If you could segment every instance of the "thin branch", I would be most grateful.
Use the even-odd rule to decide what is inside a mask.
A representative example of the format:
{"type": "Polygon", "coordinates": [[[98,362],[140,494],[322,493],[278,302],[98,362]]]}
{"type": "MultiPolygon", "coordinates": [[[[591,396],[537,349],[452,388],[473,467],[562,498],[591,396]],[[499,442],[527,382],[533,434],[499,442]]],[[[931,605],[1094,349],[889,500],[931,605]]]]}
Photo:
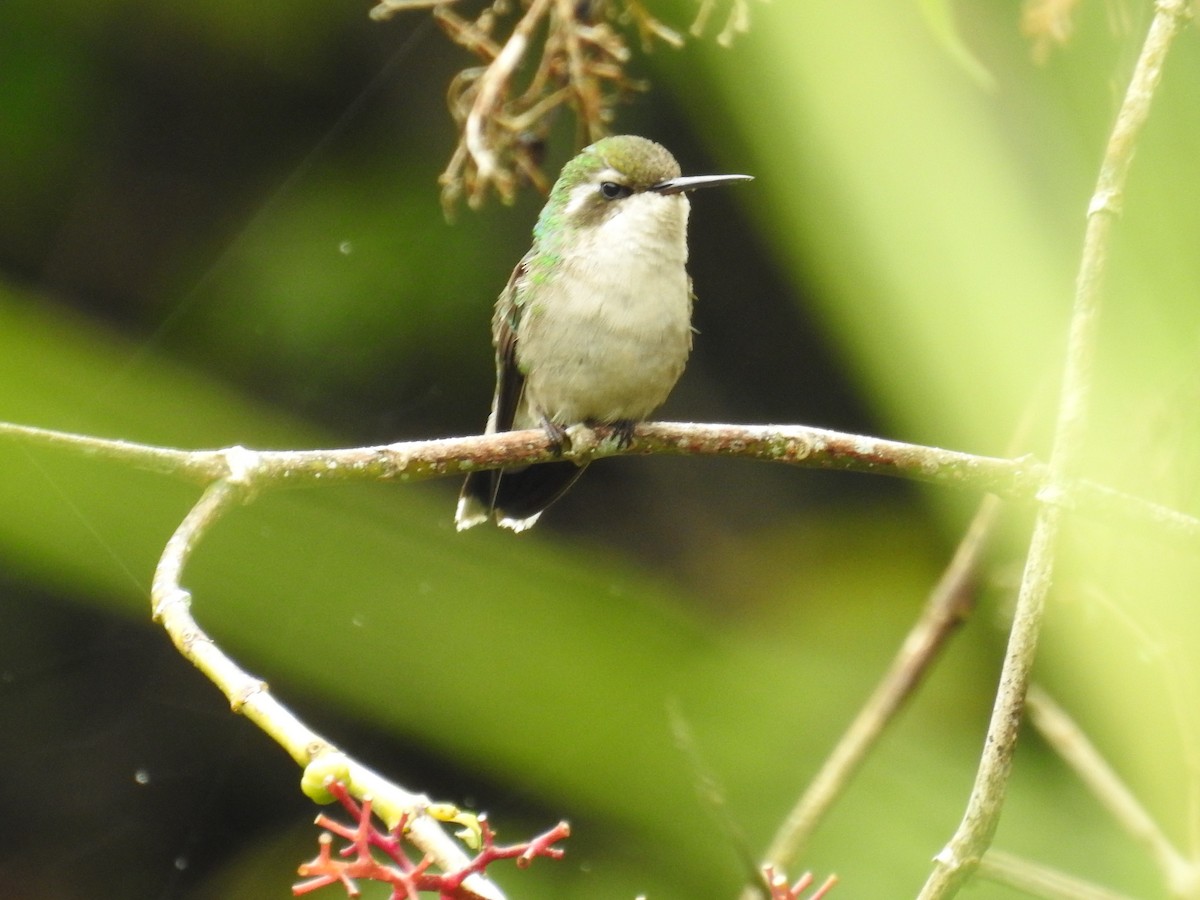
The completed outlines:
{"type": "MultiPolygon", "coordinates": [[[[930,592],[920,616],[910,630],[892,664],[778,830],[765,856],[766,865],[790,865],[803,855],[814,832],[840,794],[846,790],[857,771],[886,728],[917,689],[952,634],[974,611],[983,555],[1002,509],[1002,500],[992,493],[983,498],[943,573],[930,592]]],[[[1034,405],[1028,406],[1010,443],[1010,455],[1027,444],[1034,417],[1034,405]]],[[[750,885],[742,892],[742,900],[754,900],[756,890],[750,885]]]]}
{"type": "MultiPolygon", "coordinates": [[[[1002,505],[996,495],[988,495],[981,503],[951,561],[930,594],[922,614],[909,633],[889,669],[782,824],[765,855],[764,865],[786,869],[802,856],[816,828],[845,789],[884,730],[927,673],[948,639],[968,616],[974,605],[974,591],[981,557],[1002,505]]],[[[746,887],[741,900],[750,900],[759,894],[756,888],[746,887]]]]}
{"type": "MultiPolygon", "coordinates": [[[[211,484],[168,541],[154,576],[151,594],[154,620],[160,622],[181,654],[199,668],[226,696],[234,712],[244,715],[285,749],[306,770],[301,784],[310,796],[324,803],[328,799],[324,786],[329,777],[344,782],[356,797],[372,797],[374,810],[390,827],[404,819],[408,838],[444,872],[460,871],[472,861],[455,840],[444,832],[433,814],[444,820],[467,822],[451,807],[440,808],[423,795],[410,793],[337,750],[335,746],[300,721],[268,691],[268,684],[244,671],[201,629],[190,612],[191,596],[182,585],[183,570],[200,540],[228,512],[249,496],[249,484],[238,475],[244,472],[239,453],[234,453],[226,466],[230,475],[211,484]]],[[[485,877],[473,873],[462,885],[480,900],[503,900],[503,893],[485,877]]]]}
{"type": "Polygon", "coordinates": [[[1030,719],[1037,730],[1084,783],[1119,825],[1144,848],[1157,865],[1172,896],[1195,896],[1200,887],[1200,869],[1183,856],[1070,716],[1045,692],[1035,685],[1030,689],[1028,700],[1030,719]]]}
{"type": "Polygon", "coordinates": [[[1026,894],[1048,900],[1135,900],[1130,897],[1016,856],[996,850],[989,850],[979,865],[979,875],[992,881],[1013,887],[1026,894]]]}
{"type": "Polygon", "coordinates": [[[29,446],[38,446],[71,451],[81,455],[125,463],[139,469],[209,482],[221,476],[220,461],[210,468],[197,460],[197,452],[119,440],[115,440],[0,421],[0,438],[10,438],[29,446]]]}
{"type": "Polygon", "coordinates": [[[1120,524],[1125,527],[1135,526],[1126,533],[1130,536],[1146,536],[1183,545],[1193,542],[1197,536],[1195,528],[1198,519],[1170,508],[1144,500],[1091,481],[1081,480],[1070,486],[1067,493],[1071,499],[1064,504],[1068,509],[1085,513],[1089,519],[1108,524],[1120,524]]]}
{"type": "Polygon", "coordinates": [[[469,471],[571,458],[578,460],[630,455],[723,456],[782,463],[798,467],[892,476],[997,495],[1009,501],[1041,500],[1103,522],[1144,525],[1153,535],[1190,547],[1200,547],[1200,519],[1089,481],[1079,481],[1052,495],[1038,496],[1046,475],[1046,465],[1027,455],[1011,459],[990,457],[810,427],[674,423],[642,423],[635,428],[633,441],[625,449],[581,425],[569,430],[573,447],[560,452],[541,430],[398,443],[357,448],[290,451],[233,448],[190,451],[108,439],[0,422],[0,439],[9,438],[28,445],[67,450],[205,484],[225,476],[234,465],[240,480],[252,482],[255,489],[381,479],[412,482],[459,475],[469,471]]]}
{"type": "Polygon", "coordinates": [[[952,897],[973,872],[994,837],[1006,795],[1030,673],[1034,661],[1043,613],[1056,562],[1056,546],[1065,513],[1060,501],[1068,492],[1083,449],[1103,283],[1113,224],[1118,214],[1136,141],[1147,118],[1166,55],[1187,16],[1187,0],[1160,0],[1108,143],[1093,197],[1089,205],[1083,252],[1077,280],[1059,406],[1047,482],[1038,495],[1042,504],[1036,521],[1016,606],[998,692],[973,790],[960,827],[935,859],[935,866],[920,895],[923,900],[952,897]]]}

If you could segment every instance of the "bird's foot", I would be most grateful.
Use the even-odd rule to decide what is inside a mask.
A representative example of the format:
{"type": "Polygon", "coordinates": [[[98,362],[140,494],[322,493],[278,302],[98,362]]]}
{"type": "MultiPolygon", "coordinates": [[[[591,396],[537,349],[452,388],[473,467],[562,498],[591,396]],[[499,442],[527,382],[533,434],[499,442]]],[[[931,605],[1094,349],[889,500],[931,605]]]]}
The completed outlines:
{"type": "Polygon", "coordinates": [[[625,449],[629,447],[633,440],[637,422],[630,420],[620,420],[612,424],[612,432],[616,436],[619,449],[625,449]]]}
{"type": "Polygon", "coordinates": [[[618,449],[626,449],[632,442],[637,421],[625,419],[609,423],[605,423],[589,420],[585,424],[594,431],[606,437],[616,437],[618,449]]]}
{"type": "Polygon", "coordinates": [[[566,427],[552,421],[548,418],[543,418],[541,424],[555,454],[561,456],[564,451],[571,448],[571,440],[566,427]]]}

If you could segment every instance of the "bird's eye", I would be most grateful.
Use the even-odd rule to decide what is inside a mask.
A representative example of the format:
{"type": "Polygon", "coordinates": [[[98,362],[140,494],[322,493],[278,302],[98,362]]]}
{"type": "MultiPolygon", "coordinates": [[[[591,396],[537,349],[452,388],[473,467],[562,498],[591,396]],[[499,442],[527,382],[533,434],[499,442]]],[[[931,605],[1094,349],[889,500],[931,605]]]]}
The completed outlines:
{"type": "Polygon", "coordinates": [[[603,198],[607,200],[615,200],[627,197],[633,192],[629,187],[614,182],[606,181],[600,184],[600,192],[603,198]]]}

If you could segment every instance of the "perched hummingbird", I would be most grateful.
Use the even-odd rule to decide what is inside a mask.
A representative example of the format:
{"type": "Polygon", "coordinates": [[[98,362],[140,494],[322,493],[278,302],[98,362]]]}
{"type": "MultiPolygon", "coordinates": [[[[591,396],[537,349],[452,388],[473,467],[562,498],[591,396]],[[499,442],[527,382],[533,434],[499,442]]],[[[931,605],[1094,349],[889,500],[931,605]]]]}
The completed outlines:
{"type": "MultiPolygon", "coordinates": [[[[645,419],[664,402],[683,371],[692,343],[691,316],[693,297],[687,270],[688,190],[751,179],[744,175],[682,177],[676,159],[661,145],[637,136],[612,136],[588,146],[565,165],[534,228],[532,248],[517,265],[497,302],[492,324],[498,381],[485,433],[542,427],[560,446],[566,442],[568,425],[612,426],[623,443],[629,442],[634,424],[645,419]]],[[[523,532],[579,477],[585,467],[570,460],[471,473],[465,481],[455,515],[459,531],[483,522],[494,512],[499,525],[523,532]]]]}

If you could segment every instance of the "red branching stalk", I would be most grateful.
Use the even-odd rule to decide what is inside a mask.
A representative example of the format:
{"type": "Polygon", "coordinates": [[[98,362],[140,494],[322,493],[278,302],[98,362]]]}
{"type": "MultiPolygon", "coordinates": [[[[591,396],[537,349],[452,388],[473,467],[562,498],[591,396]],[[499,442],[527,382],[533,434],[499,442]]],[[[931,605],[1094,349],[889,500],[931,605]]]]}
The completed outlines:
{"type": "MultiPolygon", "coordinates": [[[[805,872],[795,884],[790,886],[786,875],[776,871],[774,867],[768,864],[763,867],[762,873],[769,892],[770,900],[804,900],[801,895],[815,880],[811,872],[805,872]]],[[[838,880],[836,875],[830,875],[806,900],[820,900],[828,895],[838,880]]]]}
{"type": "Polygon", "coordinates": [[[537,856],[560,860],[565,851],[553,845],[569,836],[569,826],[565,821],[528,841],[510,846],[495,845],[495,835],[484,817],[480,817],[482,845],[475,857],[465,866],[452,872],[431,872],[428,856],[414,864],[404,849],[406,822],[403,818],[391,831],[381,831],[372,821],[371,802],[368,798],[359,805],[341,782],[331,782],[328,789],[356,820],[354,825],[342,824],[321,813],[315,823],[325,831],[319,837],[319,851],[316,858],[298,867],[298,874],[308,879],[293,885],[293,894],[298,896],[332,884],[340,884],[349,898],[361,896],[357,881],[375,881],[391,885],[393,890],[389,900],[417,900],[421,891],[436,892],[441,900],[471,900],[477,896],[464,882],[473,874],[481,874],[496,860],[514,859],[519,868],[527,867],[537,856]],[[334,836],[348,841],[335,858],[332,852],[334,836]]]}

